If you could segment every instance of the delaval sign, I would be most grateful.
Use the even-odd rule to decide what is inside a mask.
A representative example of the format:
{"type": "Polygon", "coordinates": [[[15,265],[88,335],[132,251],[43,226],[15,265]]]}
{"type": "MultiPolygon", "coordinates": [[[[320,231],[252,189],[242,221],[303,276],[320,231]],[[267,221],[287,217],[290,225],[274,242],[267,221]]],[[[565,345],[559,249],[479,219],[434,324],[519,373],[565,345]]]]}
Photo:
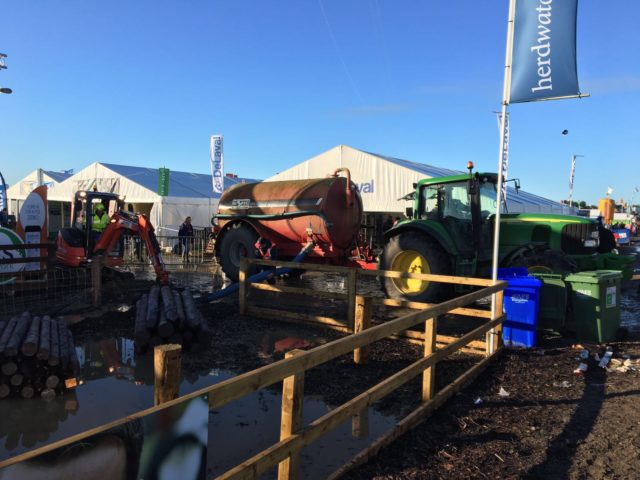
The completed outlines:
{"type": "Polygon", "coordinates": [[[525,102],[563,97],[571,97],[579,95],[576,61],[576,30],[577,0],[511,0],[516,2],[510,96],[509,103],[525,102]]]}
{"type": "Polygon", "coordinates": [[[374,193],[374,179],[372,179],[367,182],[358,183],[354,183],[356,189],[360,194],[373,193],[374,193]]]}
{"type": "Polygon", "coordinates": [[[211,138],[210,148],[211,166],[213,189],[214,194],[221,194],[224,190],[224,175],[223,152],[223,135],[212,135],[211,138]]]}

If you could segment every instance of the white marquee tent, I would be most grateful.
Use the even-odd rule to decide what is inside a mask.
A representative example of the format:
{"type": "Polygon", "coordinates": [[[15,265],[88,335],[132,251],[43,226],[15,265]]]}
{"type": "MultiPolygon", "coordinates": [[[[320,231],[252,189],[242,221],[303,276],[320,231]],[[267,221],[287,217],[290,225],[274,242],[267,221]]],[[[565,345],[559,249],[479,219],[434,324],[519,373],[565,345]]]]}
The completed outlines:
{"type": "Polygon", "coordinates": [[[40,182],[50,188],[52,188],[70,177],[71,173],[41,170],[42,178],[38,178],[39,173],[38,170],[34,170],[19,181],[7,188],[7,195],[10,200],[23,201],[27,196],[40,182]]]}
{"type": "MultiPolygon", "coordinates": [[[[134,209],[148,215],[152,223],[162,235],[175,235],[179,226],[187,216],[192,216],[192,224],[196,227],[208,227],[212,216],[218,204],[219,195],[213,195],[211,175],[175,171],[171,171],[169,177],[169,188],[167,196],[157,195],[159,169],[95,162],[60,182],[49,185],[48,200],[55,202],[71,202],[76,191],[92,189],[95,185],[98,191],[111,192],[125,196],[125,202],[133,205],[134,209]]],[[[225,189],[237,183],[257,181],[226,176],[225,181],[225,189]]],[[[11,195],[11,187],[8,191],[10,199],[19,198],[11,195]]]]}
{"type": "MultiPolygon", "coordinates": [[[[359,187],[365,212],[379,212],[402,213],[409,204],[404,200],[398,200],[412,191],[412,185],[421,179],[460,174],[464,172],[408,161],[360,150],[344,145],[339,145],[280,173],[268,179],[268,181],[316,178],[324,177],[340,167],[346,167],[350,170],[353,182],[359,187]]],[[[509,187],[507,197],[507,208],[510,213],[543,213],[572,214],[572,209],[562,204],[521,190],[517,194],[515,190],[509,187]]]]}

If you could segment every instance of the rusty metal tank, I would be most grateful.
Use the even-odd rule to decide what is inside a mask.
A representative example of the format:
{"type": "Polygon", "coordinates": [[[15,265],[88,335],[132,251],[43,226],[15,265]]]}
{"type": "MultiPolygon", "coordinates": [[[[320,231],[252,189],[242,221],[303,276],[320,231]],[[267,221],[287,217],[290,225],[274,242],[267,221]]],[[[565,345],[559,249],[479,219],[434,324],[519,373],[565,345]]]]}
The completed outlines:
{"type": "Polygon", "coordinates": [[[247,222],[256,230],[260,237],[267,239],[277,246],[278,250],[285,255],[295,255],[309,239],[309,233],[320,249],[315,254],[329,257],[342,255],[353,246],[361,224],[363,212],[362,201],[355,187],[351,182],[349,171],[345,169],[347,177],[334,176],[318,179],[264,182],[237,185],[224,192],[220,199],[217,217],[224,234],[226,224],[233,222],[247,222]]]}

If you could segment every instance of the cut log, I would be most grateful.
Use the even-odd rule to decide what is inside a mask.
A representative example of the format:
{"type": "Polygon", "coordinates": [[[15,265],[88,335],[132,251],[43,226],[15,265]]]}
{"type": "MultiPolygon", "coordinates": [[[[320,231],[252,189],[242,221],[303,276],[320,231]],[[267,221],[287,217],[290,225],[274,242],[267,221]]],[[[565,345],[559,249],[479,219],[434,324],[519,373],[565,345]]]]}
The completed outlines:
{"type": "Polygon", "coordinates": [[[50,352],[51,336],[51,321],[50,317],[45,315],[42,319],[40,333],[39,346],[37,354],[37,358],[40,360],[47,361],[49,357],[50,352]]]}
{"type": "Polygon", "coordinates": [[[57,323],[54,319],[51,319],[50,328],[50,351],[48,361],[49,366],[55,366],[59,365],[60,361],[60,346],[59,331],[57,323]]]}
{"type": "Polygon", "coordinates": [[[182,293],[182,298],[185,312],[186,320],[188,328],[193,330],[197,330],[203,321],[202,315],[196,306],[191,293],[187,288],[182,293]]]}
{"type": "Polygon", "coordinates": [[[150,336],[148,329],[147,331],[146,314],[148,300],[147,295],[143,295],[143,297],[136,302],[136,316],[134,328],[134,339],[137,347],[140,348],[148,343],[150,336]]]}
{"type": "Polygon", "coordinates": [[[35,393],[35,389],[31,385],[27,384],[25,385],[24,385],[20,391],[20,396],[23,398],[28,399],[33,398],[33,397],[35,393]]]}
{"type": "Polygon", "coordinates": [[[49,375],[46,379],[45,384],[47,388],[54,389],[60,384],[60,378],[56,375],[49,375]]]}
{"type": "Polygon", "coordinates": [[[178,318],[178,323],[181,329],[185,329],[185,313],[183,305],[182,296],[181,298],[180,292],[173,290],[172,294],[174,298],[174,302],[176,306],[176,310],[178,318]]]}
{"type": "Polygon", "coordinates": [[[30,358],[23,358],[20,363],[19,368],[20,373],[24,374],[26,378],[30,379],[34,379],[39,376],[42,370],[39,366],[39,364],[36,359],[30,358]]]}
{"type": "Polygon", "coordinates": [[[32,357],[37,353],[39,342],[40,333],[41,317],[36,316],[32,319],[31,323],[21,347],[22,354],[27,357],[32,357]]]}
{"type": "Polygon", "coordinates": [[[18,317],[13,317],[9,322],[5,328],[0,338],[0,354],[4,353],[8,342],[15,327],[18,321],[18,317]]]}
{"type": "Polygon", "coordinates": [[[10,377],[10,384],[15,387],[19,386],[23,383],[24,377],[24,375],[20,373],[16,373],[10,377]]]}
{"type": "Polygon", "coordinates": [[[160,319],[158,323],[157,332],[161,337],[167,339],[173,334],[175,330],[173,324],[169,322],[166,316],[164,309],[160,309],[160,319]]]}
{"type": "Polygon", "coordinates": [[[0,385],[0,399],[6,398],[10,395],[11,391],[11,390],[10,386],[4,383],[3,383],[1,384],[0,385]]]}
{"type": "Polygon", "coordinates": [[[16,362],[11,360],[5,360],[2,364],[1,370],[3,375],[10,376],[16,373],[18,369],[18,366],[16,362]]]}
{"type": "Polygon", "coordinates": [[[166,318],[170,322],[175,323],[178,319],[177,308],[175,304],[174,298],[171,290],[169,286],[162,286],[161,289],[162,303],[166,318]]]}
{"type": "Polygon", "coordinates": [[[57,326],[58,331],[59,345],[59,355],[60,365],[63,370],[65,370],[69,364],[69,356],[70,358],[69,347],[70,349],[68,334],[67,335],[68,328],[65,321],[61,319],[56,320],[52,320],[52,327],[53,325],[57,326]]]}
{"type": "Polygon", "coordinates": [[[151,289],[148,298],[147,314],[146,321],[147,325],[147,329],[151,330],[155,329],[158,322],[160,288],[158,285],[154,285],[151,289]]]}
{"type": "Polygon", "coordinates": [[[18,352],[24,337],[25,336],[30,325],[30,315],[27,311],[21,315],[10,337],[5,350],[4,354],[9,357],[16,356],[18,352]]]}
{"type": "Polygon", "coordinates": [[[50,401],[54,400],[56,396],[56,392],[52,389],[46,388],[40,393],[41,398],[45,400],[46,401],[50,401]]]}

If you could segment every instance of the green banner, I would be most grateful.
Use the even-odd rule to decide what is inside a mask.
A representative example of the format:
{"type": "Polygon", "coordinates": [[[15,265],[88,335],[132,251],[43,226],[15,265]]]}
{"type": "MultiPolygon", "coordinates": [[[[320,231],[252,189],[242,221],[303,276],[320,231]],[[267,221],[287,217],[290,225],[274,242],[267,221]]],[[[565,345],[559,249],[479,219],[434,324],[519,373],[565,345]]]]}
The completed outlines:
{"type": "Polygon", "coordinates": [[[166,168],[160,168],[159,170],[158,185],[158,189],[157,193],[161,196],[167,196],[169,192],[169,182],[170,170],[166,168]]]}

